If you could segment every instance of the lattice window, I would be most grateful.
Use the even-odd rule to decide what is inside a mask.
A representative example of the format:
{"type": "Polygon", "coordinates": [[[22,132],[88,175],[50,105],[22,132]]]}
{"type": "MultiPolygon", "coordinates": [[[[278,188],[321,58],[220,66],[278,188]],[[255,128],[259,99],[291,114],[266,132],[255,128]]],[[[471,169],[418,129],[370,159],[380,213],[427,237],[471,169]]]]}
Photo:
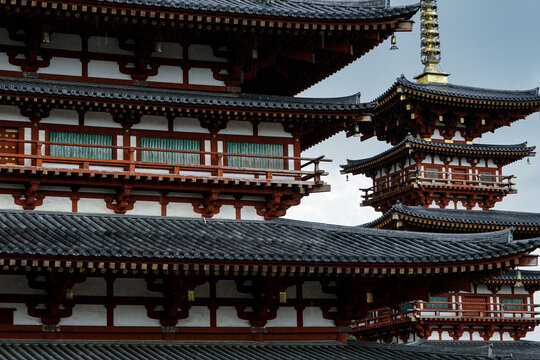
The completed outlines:
{"type": "MultiPolygon", "coordinates": [[[[245,142],[226,142],[227,149],[227,153],[270,156],[283,157],[283,144],[277,144],[251,143],[245,142]]],[[[228,166],[237,167],[270,169],[284,169],[284,160],[282,159],[260,158],[254,157],[228,156],[227,163],[228,166]]]]}
{"type": "Polygon", "coordinates": [[[495,172],[491,170],[483,170],[481,171],[480,172],[480,181],[490,183],[495,181],[495,172]]]}
{"type": "Polygon", "coordinates": [[[439,179],[441,174],[441,172],[439,168],[437,167],[426,167],[425,173],[425,177],[429,179],[439,179]]]}
{"type": "Polygon", "coordinates": [[[525,310],[524,307],[524,299],[522,298],[503,298],[502,301],[504,310],[521,310],[519,311],[525,310]]]}
{"type": "MultiPolygon", "coordinates": [[[[449,304],[437,304],[427,303],[425,308],[432,309],[447,309],[449,308],[449,304]]],[[[449,301],[449,297],[439,296],[430,296],[429,298],[429,302],[443,302],[448,303],[449,301]]]]}
{"type": "MultiPolygon", "coordinates": [[[[149,137],[140,137],[140,147],[144,148],[172,150],[193,151],[200,151],[200,140],[182,139],[161,138],[149,137]]],[[[177,164],[200,164],[201,154],[197,153],[169,152],[161,151],[141,151],[141,161],[146,162],[177,164]]]]}
{"type": "MultiPolygon", "coordinates": [[[[77,158],[100,159],[112,159],[112,148],[84,147],[69,145],[49,145],[49,152],[50,156],[77,158]]],[[[71,132],[49,131],[49,141],[54,142],[62,143],[112,146],[112,135],[101,134],[81,133],[71,132]]]]}

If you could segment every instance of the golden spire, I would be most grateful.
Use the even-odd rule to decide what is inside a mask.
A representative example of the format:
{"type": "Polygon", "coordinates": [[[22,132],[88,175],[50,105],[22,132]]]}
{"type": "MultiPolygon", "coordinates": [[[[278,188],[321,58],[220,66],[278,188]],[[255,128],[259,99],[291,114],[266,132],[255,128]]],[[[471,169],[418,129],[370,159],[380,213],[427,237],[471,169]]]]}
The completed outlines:
{"type": "Polygon", "coordinates": [[[448,83],[447,77],[451,74],[442,72],[439,66],[439,64],[441,57],[438,23],[437,7],[436,0],[422,0],[421,7],[421,59],[425,67],[423,73],[415,77],[418,82],[427,83],[425,82],[448,83]]]}

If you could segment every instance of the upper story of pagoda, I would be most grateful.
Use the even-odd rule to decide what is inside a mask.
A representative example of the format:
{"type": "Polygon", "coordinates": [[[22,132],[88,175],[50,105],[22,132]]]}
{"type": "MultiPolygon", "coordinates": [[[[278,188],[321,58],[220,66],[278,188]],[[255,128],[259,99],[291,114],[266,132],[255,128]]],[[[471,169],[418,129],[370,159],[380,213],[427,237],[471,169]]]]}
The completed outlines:
{"type": "Polygon", "coordinates": [[[451,140],[458,142],[471,142],[486,133],[508,125],[540,109],[540,97],[538,88],[522,91],[499,90],[478,88],[445,83],[430,82],[424,83],[410,81],[402,76],[382,95],[376,99],[377,104],[369,121],[359,123],[356,129],[349,129],[348,136],[354,135],[355,131],[362,134],[362,140],[375,137],[379,140],[385,141],[395,145],[404,139],[409,133],[420,138],[443,142],[451,140]]]}
{"type": "Polygon", "coordinates": [[[0,12],[0,76],[19,76],[100,83],[217,91],[293,95],[320,81],[360,57],[397,31],[409,31],[413,28],[410,19],[419,9],[418,5],[387,7],[384,0],[354,1],[343,2],[282,0],[270,1],[187,1],[177,2],[155,1],[44,1],[11,0],[3,3],[0,12]]]}
{"type": "Polygon", "coordinates": [[[362,206],[372,206],[378,211],[388,211],[397,200],[407,205],[421,205],[426,206],[435,205],[444,208],[452,204],[454,208],[472,209],[476,207],[486,210],[492,207],[507,194],[516,193],[513,180],[514,176],[503,173],[503,166],[528,156],[534,156],[534,147],[528,147],[526,143],[511,145],[491,145],[428,141],[409,135],[398,144],[385,152],[369,158],[356,160],[348,160],[342,171],[345,174],[363,174],[372,179],[373,186],[364,190],[362,206]]]}

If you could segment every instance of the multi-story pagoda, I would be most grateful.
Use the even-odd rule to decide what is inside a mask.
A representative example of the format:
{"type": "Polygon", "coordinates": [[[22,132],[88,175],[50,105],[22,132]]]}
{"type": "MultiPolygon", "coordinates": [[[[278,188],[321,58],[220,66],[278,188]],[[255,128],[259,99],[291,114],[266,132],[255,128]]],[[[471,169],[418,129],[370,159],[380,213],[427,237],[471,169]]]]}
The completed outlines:
{"type": "Polygon", "coordinates": [[[362,205],[374,207],[378,211],[387,212],[397,200],[407,205],[438,206],[470,209],[479,208],[486,210],[491,208],[507,194],[516,192],[511,181],[514,176],[503,173],[503,166],[527,156],[532,156],[534,148],[527,148],[526,144],[512,145],[489,145],[473,144],[473,140],[485,133],[510,124],[540,109],[540,96],[537,88],[525,91],[508,91],[476,88],[448,83],[448,73],[441,72],[439,67],[440,55],[436,0],[422,1],[421,43],[424,72],[416,77],[417,83],[412,82],[401,76],[392,87],[377,99],[371,118],[359,123],[348,131],[349,136],[362,134],[362,141],[374,136],[395,145],[392,149],[368,159],[350,160],[343,167],[342,173],[363,174],[372,179],[373,186],[364,190],[362,205]]]}

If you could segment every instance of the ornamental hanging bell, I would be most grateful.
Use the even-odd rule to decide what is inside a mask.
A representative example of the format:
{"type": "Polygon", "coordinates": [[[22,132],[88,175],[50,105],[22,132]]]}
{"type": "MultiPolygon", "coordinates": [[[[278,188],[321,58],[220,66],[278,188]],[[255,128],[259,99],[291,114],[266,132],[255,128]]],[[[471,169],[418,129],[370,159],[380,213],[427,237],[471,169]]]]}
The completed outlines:
{"type": "Polygon", "coordinates": [[[390,50],[398,50],[398,47],[396,45],[397,39],[394,33],[391,38],[391,45],[390,50]]]}

